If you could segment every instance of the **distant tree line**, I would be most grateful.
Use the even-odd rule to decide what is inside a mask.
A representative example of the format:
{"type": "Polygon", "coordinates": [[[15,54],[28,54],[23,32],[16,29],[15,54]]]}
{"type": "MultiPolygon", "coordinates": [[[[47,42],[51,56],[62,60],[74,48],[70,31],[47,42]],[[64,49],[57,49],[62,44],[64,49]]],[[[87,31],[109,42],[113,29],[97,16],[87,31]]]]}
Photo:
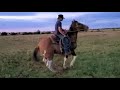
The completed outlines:
{"type": "Polygon", "coordinates": [[[98,29],[88,29],[92,32],[96,32],[94,31],[100,32],[106,30],[114,30],[112,31],[120,30],[120,28],[100,28],[98,29]]]}
{"type": "Polygon", "coordinates": [[[9,32],[11,33],[5,32],[0,32],[1,37],[2,36],[15,35],[34,35],[37,34],[35,35],[40,34],[49,34],[53,33],[49,31],[43,32],[42,32],[39,30],[35,31],[37,32],[9,32]]]}
{"type": "MultiPolygon", "coordinates": [[[[39,30],[35,31],[37,32],[0,32],[0,36],[4,36],[15,35],[33,35],[46,34],[50,34],[54,33],[49,31],[43,32],[42,32],[39,30]]],[[[97,31],[100,32],[104,30],[109,30],[109,29],[114,31],[118,29],[119,31],[120,29],[120,28],[102,28],[100,29],[89,29],[91,32],[97,31]]],[[[87,29],[85,30],[88,30],[88,28],[86,25],[87,29]]]]}

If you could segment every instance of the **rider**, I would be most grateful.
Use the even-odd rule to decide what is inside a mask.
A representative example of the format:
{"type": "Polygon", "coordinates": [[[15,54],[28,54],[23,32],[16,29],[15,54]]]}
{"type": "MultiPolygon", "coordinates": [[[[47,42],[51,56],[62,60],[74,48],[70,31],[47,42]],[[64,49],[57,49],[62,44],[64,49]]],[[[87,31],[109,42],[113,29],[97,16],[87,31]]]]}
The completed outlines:
{"type": "Polygon", "coordinates": [[[68,42],[70,47],[70,42],[68,38],[66,38],[67,36],[66,35],[67,31],[64,29],[62,29],[62,25],[61,20],[62,22],[64,18],[65,19],[63,15],[61,14],[59,14],[57,20],[56,24],[55,25],[55,35],[58,37],[60,37],[58,38],[62,40],[64,49],[65,55],[67,55],[71,52],[69,47],[69,50],[68,47],[68,42]]]}

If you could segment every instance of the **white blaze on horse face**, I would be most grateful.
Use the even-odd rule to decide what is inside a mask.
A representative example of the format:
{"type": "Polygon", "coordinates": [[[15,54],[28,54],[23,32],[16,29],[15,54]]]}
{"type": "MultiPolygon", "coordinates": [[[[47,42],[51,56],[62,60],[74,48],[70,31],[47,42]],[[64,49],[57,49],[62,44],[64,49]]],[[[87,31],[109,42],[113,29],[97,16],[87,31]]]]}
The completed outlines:
{"type": "Polygon", "coordinates": [[[73,59],[70,64],[70,67],[72,67],[77,57],[78,56],[74,56],[73,59]]]}
{"type": "Polygon", "coordinates": [[[66,62],[67,58],[65,57],[64,56],[63,68],[66,69],[66,62]]]}

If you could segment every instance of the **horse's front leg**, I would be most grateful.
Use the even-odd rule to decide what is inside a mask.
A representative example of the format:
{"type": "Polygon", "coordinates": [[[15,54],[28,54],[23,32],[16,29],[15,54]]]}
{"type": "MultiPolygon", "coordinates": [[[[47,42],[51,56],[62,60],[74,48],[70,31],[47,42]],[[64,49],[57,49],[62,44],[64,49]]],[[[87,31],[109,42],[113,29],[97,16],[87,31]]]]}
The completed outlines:
{"type": "Polygon", "coordinates": [[[73,66],[77,57],[75,51],[73,50],[72,52],[73,58],[71,62],[70,63],[70,67],[74,67],[73,66]]]}
{"type": "Polygon", "coordinates": [[[63,67],[65,70],[66,68],[66,62],[68,58],[67,54],[64,58],[63,67]]]}

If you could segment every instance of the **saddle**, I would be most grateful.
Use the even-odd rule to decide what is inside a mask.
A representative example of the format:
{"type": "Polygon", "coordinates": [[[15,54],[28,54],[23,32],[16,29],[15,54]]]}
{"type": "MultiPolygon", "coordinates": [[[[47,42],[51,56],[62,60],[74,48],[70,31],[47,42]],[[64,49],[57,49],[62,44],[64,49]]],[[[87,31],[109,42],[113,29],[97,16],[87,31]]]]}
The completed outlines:
{"type": "Polygon", "coordinates": [[[64,51],[63,47],[62,42],[57,36],[53,34],[53,35],[50,36],[50,40],[51,39],[53,44],[56,44],[60,46],[60,50],[63,55],[64,51]]]}
{"type": "Polygon", "coordinates": [[[59,44],[59,40],[60,41],[57,37],[57,36],[53,34],[53,35],[50,36],[51,39],[53,44],[59,44]]]}
{"type": "Polygon", "coordinates": [[[64,52],[64,48],[63,50],[64,46],[62,40],[58,39],[60,38],[58,37],[57,36],[53,34],[53,35],[50,36],[51,39],[53,44],[56,44],[60,46],[61,53],[63,54],[64,52]]]}

